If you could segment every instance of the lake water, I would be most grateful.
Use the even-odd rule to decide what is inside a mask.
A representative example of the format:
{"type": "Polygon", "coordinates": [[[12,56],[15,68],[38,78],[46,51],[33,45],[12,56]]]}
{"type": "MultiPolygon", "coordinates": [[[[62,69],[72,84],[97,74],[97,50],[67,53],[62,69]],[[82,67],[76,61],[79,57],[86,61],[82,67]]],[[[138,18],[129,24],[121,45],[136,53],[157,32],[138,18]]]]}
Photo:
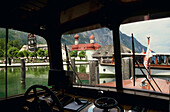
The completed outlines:
{"type": "MultiPolygon", "coordinates": [[[[26,67],[26,80],[25,85],[21,84],[20,81],[20,77],[21,73],[20,71],[20,67],[8,67],[7,72],[8,76],[8,96],[14,95],[18,94],[23,93],[32,85],[37,84],[41,84],[47,86],[48,86],[48,76],[49,66],[33,66],[29,67],[26,67]]],[[[114,67],[99,66],[100,70],[99,68],[100,83],[107,82],[115,81],[115,71],[114,67]]],[[[89,65],[76,65],[76,72],[77,72],[83,76],[79,78],[82,79],[82,83],[85,84],[89,84],[89,65]]],[[[5,68],[0,68],[0,98],[5,97],[5,68]]],[[[154,70],[156,71],[152,71],[153,73],[158,74],[158,73],[160,74],[161,72],[166,74],[169,73],[169,70],[167,70],[163,72],[159,70],[154,70]]],[[[66,70],[66,66],[64,66],[65,71],[66,70]]],[[[137,73],[139,73],[138,69],[137,71],[136,69],[137,73]]],[[[170,75],[167,75],[169,79],[169,77],[170,75]]]]}
{"type": "MultiPolygon", "coordinates": [[[[7,81],[8,81],[7,85],[8,89],[8,96],[14,95],[22,93],[24,93],[31,85],[36,84],[41,84],[47,86],[48,84],[48,79],[47,81],[48,76],[48,72],[49,68],[48,66],[33,66],[31,67],[26,67],[26,80],[25,85],[20,83],[20,77],[21,73],[20,71],[20,67],[8,67],[7,71],[8,77],[7,75],[8,79],[7,81]]],[[[5,97],[5,68],[0,68],[0,97],[5,97]]]]}
{"type": "MultiPolygon", "coordinates": [[[[20,79],[21,74],[20,67],[8,67],[7,72],[8,76],[7,74],[8,79],[7,81],[8,91],[7,89],[8,96],[24,93],[31,85],[37,84],[41,84],[47,86],[48,86],[48,76],[49,66],[32,66],[30,67],[26,67],[26,80],[25,84],[21,84],[20,79]]],[[[76,72],[80,73],[78,74],[83,74],[82,81],[83,84],[89,84],[89,74],[88,65],[76,65],[76,72]]],[[[6,97],[5,96],[5,68],[0,68],[0,98],[6,97]]],[[[104,82],[115,81],[114,76],[113,74],[109,74],[108,76],[107,74],[107,78],[102,76],[101,75],[100,82],[106,81],[104,82]]],[[[65,71],[66,70],[66,66],[64,66],[65,71]]]]}

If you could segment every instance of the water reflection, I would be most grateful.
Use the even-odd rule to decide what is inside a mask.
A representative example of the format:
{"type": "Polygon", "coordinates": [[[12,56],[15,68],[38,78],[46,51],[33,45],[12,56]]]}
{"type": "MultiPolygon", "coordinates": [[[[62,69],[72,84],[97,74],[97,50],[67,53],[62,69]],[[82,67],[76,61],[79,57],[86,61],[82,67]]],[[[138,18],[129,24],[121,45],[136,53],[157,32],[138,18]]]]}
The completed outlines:
{"type": "MultiPolygon", "coordinates": [[[[23,84],[21,84],[21,72],[20,67],[8,67],[7,71],[8,77],[8,96],[14,95],[18,94],[23,93],[32,85],[37,84],[41,84],[47,86],[48,86],[48,76],[49,66],[29,66],[31,67],[26,67],[26,76],[25,83],[23,84]]],[[[75,69],[83,84],[89,84],[89,65],[76,65],[76,67],[75,69]]],[[[5,70],[4,68],[0,68],[0,98],[5,97],[5,70]]],[[[115,75],[113,74],[100,74],[100,83],[114,81],[115,77],[115,75]]],[[[64,70],[68,69],[66,68],[68,67],[64,66],[64,70]]]]}
{"type": "MultiPolygon", "coordinates": [[[[47,86],[48,86],[48,73],[49,67],[47,66],[33,66],[29,67],[26,67],[26,82],[22,84],[21,83],[21,74],[20,67],[8,67],[7,71],[8,77],[7,83],[8,91],[8,96],[14,95],[18,94],[23,93],[32,85],[37,84],[41,84],[47,86]]],[[[4,68],[0,68],[0,98],[3,97],[5,97],[5,70],[4,68]]]]}
{"type": "Polygon", "coordinates": [[[26,83],[24,82],[25,83],[21,83],[21,89],[25,90],[26,88],[26,83]]]}
{"type": "MultiPolygon", "coordinates": [[[[115,72],[114,68],[115,69],[114,67],[106,66],[100,66],[99,64],[99,83],[102,84],[100,83],[105,83],[115,81],[115,72]],[[105,71],[102,70],[105,69],[105,71]]],[[[82,82],[82,84],[90,85],[89,84],[89,65],[87,64],[83,65],[76,65],[76,66],[75,70],[79,77],[82,82]]],[[[67,68],[68,67],[64,66],[64,70],[67,70],[67,68]]]]}

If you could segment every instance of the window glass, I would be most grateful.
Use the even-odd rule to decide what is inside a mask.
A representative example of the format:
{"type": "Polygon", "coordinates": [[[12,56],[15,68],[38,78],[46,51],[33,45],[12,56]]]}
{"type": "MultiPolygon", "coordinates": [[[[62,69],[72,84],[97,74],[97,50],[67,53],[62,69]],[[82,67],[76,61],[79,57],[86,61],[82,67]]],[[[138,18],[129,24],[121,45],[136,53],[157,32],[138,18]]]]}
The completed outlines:
{"type": "MultiPolygon", "coordinates": [[[[19,31],[13,30],[10,29],[8,33],[7,55],[7,96],[10,96],[23,93],[31,86],[35,84],[41,84],[47,86],[48,84],[48,79],[49,61],[46,40],[41,37],[37,35],[32,34],[19,31]],[[25,68],[22,68],[22,60],[24,60],[25,64],[25,68]]],[[[4,97],[4,90],[5,84],[4,73],[5,65],[2,65],[0,69],[1,69],[0,80],[0,87],[3,86],[0,89],[0,97],[4,97]]],[[[1,32],[5,33],[4,31],[1,32]]]]}
{"type": "MultiPolygon", "coordinates": [[[[76,63],[72,65],[79,78],[82,81],[79,81],[77,77],[75,83],[79,83],[82,82],[82,84],[91,85],[98,85],[115,87],[115,70],[113,52],[113,39],[112,32],[110,29],[106,28],[102,28],[100,29],[92,30],[84,32],[82,32],[74,34],[64,34],[63,33],[61,41],[62,45],[63,46],[66,44],[68,53],[68,55],[70,61],[76,63]]],[[[66,53],[63,53],[64,69],[67,70],[66,59],[66,53]]],[[[62,52],[65,52],[65,48],[63,47],[62,47],[62,52]]],[[[70,66],[70,70],[72,70],[71,68],[70,66]]]]}
{"type": "Polygon", "coordinates": [[[164,19],[149,20],[145,21],[126,24],[122,24],[120,27],[120,35],[121,45],[128,47],[132,52],[132,34],[133,32],[134,41],[134,45],[136,58],[135,58],[139,65],[135,64],[135,78],[136,76],[135,83],[135,87],[133,83],[134,82],[133,77],[133,68],[131,68],[134,64],[130,62],[132,55],[132,53],[122,54],[122,63],[126,63],[122,65],[123,83],[123,87],[126,88],[142,89],[144,90],[160,92],[167,94],[169,94],[170,90],[169,91],[170,83],[170,66],[169,62],[170,58],[170,37],[169,39],[170,31],[170,18],[162,18],[164,19]],[[146,75],[147,79],[143,76],[146,75]],[[143,71],[144,73],[141,72],[143,71]]]}

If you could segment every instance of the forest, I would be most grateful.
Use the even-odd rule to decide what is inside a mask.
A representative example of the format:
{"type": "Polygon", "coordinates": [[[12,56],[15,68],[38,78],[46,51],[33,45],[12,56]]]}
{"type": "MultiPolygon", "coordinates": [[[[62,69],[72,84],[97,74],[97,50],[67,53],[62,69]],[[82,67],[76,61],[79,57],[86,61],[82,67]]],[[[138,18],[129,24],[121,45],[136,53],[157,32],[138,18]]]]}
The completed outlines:
{"type": "MultiPolygon", "coordinates": [[[[11,58],[18,57],[26,57],[30,56],[31,57],[37,57],[37,56],[41,57],[48,56],[48,51],[43,50],[38,48],[36,52],[29,52],[28,50],[20,51],[20,49],[21,49],[23,45],[27,45],[27,39],[28,33],[23,32],[15,30],[11,30],[11,28],[8,32],[7,50],[7,56],[11,58]]],[[[6,53],[6,32],[4,28],[0,28],[0,56],[2,60],[2,57],[5,57],[6,53]]],[[[38,44],[46,44],[46,43],[45,39],[41,38],[43,37],[37,36],[36,35],[37,43],[38,44]]]]}

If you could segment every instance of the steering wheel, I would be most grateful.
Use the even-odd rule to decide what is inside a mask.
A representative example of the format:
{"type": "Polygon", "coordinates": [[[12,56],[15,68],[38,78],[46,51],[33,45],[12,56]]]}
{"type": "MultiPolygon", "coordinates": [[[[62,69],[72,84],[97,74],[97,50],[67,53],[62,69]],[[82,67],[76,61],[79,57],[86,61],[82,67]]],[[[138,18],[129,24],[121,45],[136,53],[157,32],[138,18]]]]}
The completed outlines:
{"type": "Polygon", "coordinates": [[[31,111],[36,112],[45,112],[45,111],[47,112],[46,108],[47,109],[46,107],[45,109],[45,106],[48,107],[48,112],[53,112],[52,106],[53,107],[55,105],[58,107],[59,111],[60,112],[64,112],[63,106],[61,104],[58,98],[48,87],[41,85],[34,85],[29,88],[28,89],[25,93],[24,95],[27,102],[28,99],[30,99],[30,96],[33,95],[33,101],[29,104],[31,104],[30,108],[33,110],[28,109],[31,111]],[[41,100],[41,99],[37,94],[37,88],[39,88],[45,91],[45,94],[47,94],[51,97],[51,101],[52,101],[51,105],[49,106],[45,100],[41,100]],[[30,95],[30,94],[33,89],[33,94],[30,95]]]}
{"type": "Polygon", "coordinates": [[[118,104],[118,103],[114,98],[108,97],[103,97],[96,99],[94,103],[95,106],[101,109],[104,109],[104,112],[108,112],[108,109],[115,108],[118,104]]]}

